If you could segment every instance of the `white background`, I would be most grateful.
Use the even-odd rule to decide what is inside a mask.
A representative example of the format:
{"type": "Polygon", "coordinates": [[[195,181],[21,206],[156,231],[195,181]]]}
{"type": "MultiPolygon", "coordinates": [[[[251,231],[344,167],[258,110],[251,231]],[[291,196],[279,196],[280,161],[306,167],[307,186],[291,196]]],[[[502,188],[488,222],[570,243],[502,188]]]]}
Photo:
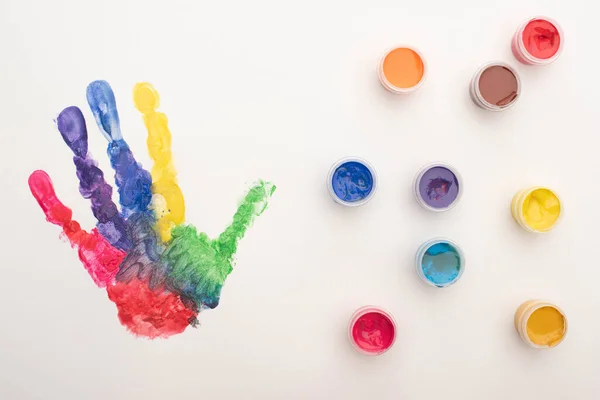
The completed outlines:
{"type": "Polygon", "coordinates": [[[58,1],[4,0],[0,6],[0,80],[2,216],[0,278],[0,399],[499,399],[583,400],[600,398],[600,305],[597,227],[600,217],[598,104],[598,15],[588,0],[543,0],[315,1],[152,1],[148,0],[58,1]],[[134,339],[118,322],[115,308],[103,290],[96,288],[71,248],[57,238],[60,229],[47,223],[27,187],[28,174],[42,168],[53,177],[58,194],[87,229],[94,225],[88,202],[80,198],[71,155],[52,121],[66,105],[80,105],[88,120],[91,150],[112,181],[104,143],[85,103],[85,86],[94,79],[108,79],[116,92],[124,135],[145,167],[151,165],[145,149],[145,128],[131,101],[131,89],[137,81],[151,81],[162,95],[162,110],[169,116],[179,180],[186,196],[188,221],[213,236],[228,224],[245,189],[258,177],[279,185],[268,211],[259,218],[239,247],[237,267],[226,282],[218,309],[200,314],[201,326],[167,340],[134,339]],[[568,41],[560,59],[549,67],[525,67],[516,63],[509,50],[510,37],[526,16],[548,15],[562,23],[568,41]],[[571,326],[566,340],[556,349],[535,352],[520,341],[513,327],[513,313],[522,301],[543,297],[563,307],[571,326]],[[468,82],[480,64],[499,59],[515,64],[523,82],[522,98],[512,110],[492,114],[475,107],[468,97],[468,82]],[[368,205],[358,209],[343,208],[329,199],[324,180],[332,163],[346,155],[362,156],[374,164],[381,182],[377,195],[368,205]],[[464,177],[465,193],[458,207],[439,216],[422,210],[412,198],[411,181],[422,164],[437,160],[453,163],[464,177]],[[414,252],[424,240],[444,235],[462,244],[468,261],[462,281],[445,291],[429,287],[419,280],[413,268],[414,252]],[[368,303],[385,307],[396,317],[399,329],[396,345],[386,355],[369,359],[354,352],[346,340],[346,325],[353,310],[368,303]],[[560,227],[541,237],[526,233],[509,217],[511,195],[527,185],[549,185],[562,196],[566,210],[560,227]],[[383,50],[400,42],[420,48],[429,67],[426,84],[414,95],[399,98],[381,89],[374,69],[383,50]]]}

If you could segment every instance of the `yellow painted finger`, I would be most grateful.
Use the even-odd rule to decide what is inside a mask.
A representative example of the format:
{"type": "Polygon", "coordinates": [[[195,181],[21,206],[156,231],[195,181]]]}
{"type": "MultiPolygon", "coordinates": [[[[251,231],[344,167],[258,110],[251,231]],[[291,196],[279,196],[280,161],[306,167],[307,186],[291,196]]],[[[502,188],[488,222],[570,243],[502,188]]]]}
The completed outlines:
{"type": "Polygon", "coordinates": [[[163,197],[164,201],[155,202],[159,208],[155,210],[157,214],[157,227],[164,242],[170,241],[172,228],[184,222],[185,216],[185,206],[183,194],[177,183],[176,172],[173,164],[171,148],[171,134],[168,127],[168,120],[165,114],[157,111],[159,107],[160,98],[158,93],[150,83],[139,83],[134,86],[133,94],[135,106],[142,114],[148,132],[147,145],[150,157],[155,161],[151,171],[152,179],[152,191],[154,195],[163,197]]]}

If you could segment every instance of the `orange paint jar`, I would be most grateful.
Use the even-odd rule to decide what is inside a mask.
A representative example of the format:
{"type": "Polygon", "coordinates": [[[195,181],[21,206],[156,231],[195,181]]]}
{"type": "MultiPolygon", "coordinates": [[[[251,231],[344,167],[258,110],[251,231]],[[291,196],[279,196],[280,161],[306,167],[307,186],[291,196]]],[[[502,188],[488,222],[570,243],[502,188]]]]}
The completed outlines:
{"type": "Polygon", "coordinates": [[[386,89],[395,94],[403,94],[412,92],[418,89],[423,84],[426,74],[426,67],[424,59],[420,53],[415,49],[410,47],[403,46],[396,47],[386,52],[381,59],[378,68],[378,76],[381,83],[386,89]]]}

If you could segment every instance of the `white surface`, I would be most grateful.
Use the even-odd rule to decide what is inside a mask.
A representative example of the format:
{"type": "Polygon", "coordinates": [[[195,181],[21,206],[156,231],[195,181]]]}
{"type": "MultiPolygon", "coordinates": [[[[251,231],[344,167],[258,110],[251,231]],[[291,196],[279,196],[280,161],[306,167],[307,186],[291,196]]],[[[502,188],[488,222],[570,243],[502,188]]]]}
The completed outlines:
{"type": "Polygon", "coordinates": [[[3,217],[0,304],[0,398],[7,399],[495,399],[587,400],[600,398],[600,293],[597,288],[600,274],[596,259],[600,167],[596,91],[598,84],[597,10],[584,0],[427,1],[302,1],[292,6],[283,1],[48,1],[4,0],[0,6],[2,145],[0,149],[3,217]],[[237,268],[225,284],[220,307],[201,316],[202,327],[164,341],[136,340],[119,325],[114,305],[93,284],[68,245],[57,240],[59,228],[48,225],[26,186],[27,175],[40,167],[52,174],[58,193],[87,228],[94,225],[88,203],[79,197],[71,156],[51,121],[64,106],[75,104],[85,110],[90,130],[90,147],[110,176],[103,138],[98,134],[85,103],[85,86],[94,79],[107,79],[116,91],[124,134],[140,160],[148,167],[143,124],[131,101],[131,89],[137,81],[150,80],[162,94],[162,109],[169,117],[177,166],[188,206],[188,220],[214,236],[227,224],[247,184],[260,177],[274,181],[279,187],[267,212],[261,216],[240,245],[237,268]],[[561,59],[547,68],[517,66],[509,50],[510,37],[525,17],[537,14],[551,15],[563,25],[568,41],[561,59]],[[558,303],[569,316],[570,332],[564,343],[550,351],[533,351],[521,343],[512,325],[513,312],[522,301],[540,297],[558,303]],[[468,96],[469,79],[481,64],[496,59],[512,62],[521,74],[525,91],[516,107],[498,115],[475,108],[468,96]],[[374,164],[381,182],[376,198],[360,210],[342,207],[332,202],[323,184],[330,165],[345,155],[360,155],[374,164]],[[510,218],[509,201],[516,190],[531,184],[549,185],[560,193],[568,210],[560,228],[544,237],[527,234],[510,218]],[[412,177],[422,165],[436,159],[453,163],[463,175],[466,193],[458,207],[442,215],[425,212],[412,198],[412,177]],[[394,349],[377,359],[357,355],[346,341],[346,322],[355,309],[367,303],[389,308],[399,323],[399,336],[394,349]],[[396,97],[379,86],[375,70],[381,51],[396,43],[414,44],[428,58],[428,80],[419,92],[409,97],[396,97]],[[420,282],[413,268],[414,253],[423,240],[446,235],[464,248],[468,267],[459,284],[439,291],[420,282]]]}

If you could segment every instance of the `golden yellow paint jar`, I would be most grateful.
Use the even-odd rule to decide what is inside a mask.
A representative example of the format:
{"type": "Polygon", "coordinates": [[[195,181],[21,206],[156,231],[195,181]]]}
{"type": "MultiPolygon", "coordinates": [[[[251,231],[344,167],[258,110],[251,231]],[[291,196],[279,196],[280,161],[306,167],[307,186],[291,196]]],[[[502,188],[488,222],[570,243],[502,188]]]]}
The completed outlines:
{"type": "Polygon", "coordinates": [[[559,221],[563,212],[563,206],[557,194],[549,188],[539,186],[524,189],[516,193],[512,200],[511,207],[511,212],[513,217],[521,227],[530,232],[542,233],[547,232],[553,229],[559,221]]]}
{"type": "Polygon", "coordinates": [[[421,87],[426,77],[426,66],[424,58],[419,51],[412,47],[404,46],[399,46],[388,50],[383,55],[380,60],[378,68],[378,78],[384,88],[395,94],[405,94],[413,92],[421,87]]]}
{"type": "Polygon", "coordinates": [[[515,326],[522,340],[529,345],[534,348],[542,349],[555,347],[563,341],[567,333],[568,327],[567,319],[561,309],[555,305],[546,301],[538,300],[529,300],[521,305],[517,310],[514,317],[515,326]]]}

